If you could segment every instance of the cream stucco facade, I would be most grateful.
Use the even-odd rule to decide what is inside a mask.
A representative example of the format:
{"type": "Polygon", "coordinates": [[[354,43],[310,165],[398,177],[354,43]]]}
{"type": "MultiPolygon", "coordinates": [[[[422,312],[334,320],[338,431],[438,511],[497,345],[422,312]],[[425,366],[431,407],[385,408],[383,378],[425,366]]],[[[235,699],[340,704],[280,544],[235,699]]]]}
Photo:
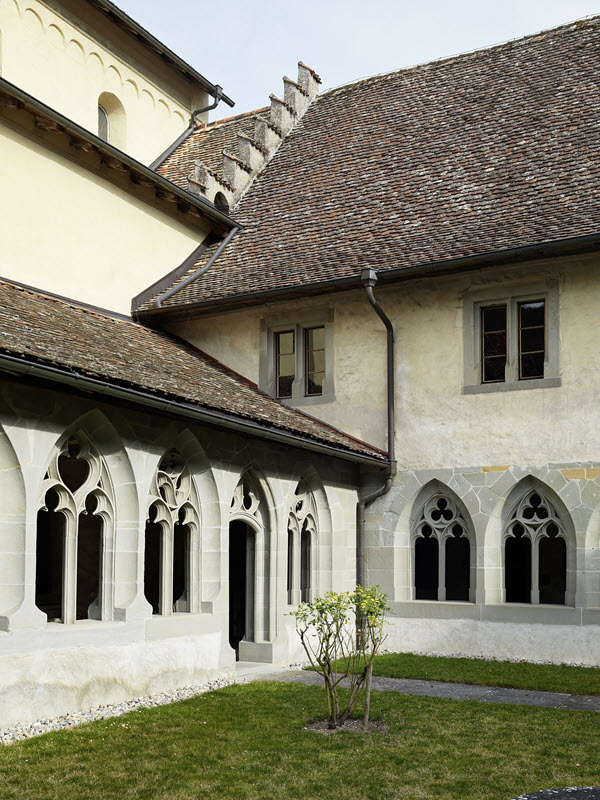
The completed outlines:
{"type": "MultiPolygon", "coordinates": [[[[600,447],[600,431],[596,423],[600,359],[593,343],[599,297],[600,262],[596,254],[552,259],[378,286],[375,293],[395,327],[396,447],[398,470],[391,492],[375,502],[367,516],[367,573],[370,582],[383,586],[393,609],[390,645],[395,649],[599,664],[600,660],[600,526],[600,465],[595,457],[600,447]],[[507,517],[517,498],[535,490],[550,503],[565,529],[567,587],[564,605],[506,602],[504,569],[507,517]],[[547,360],[544,381],[482,386],[476,383],[478,335],[475,325],[477,303],[534,296],[547,297],[547,360]],[[470,602],[415,599],[415,534],[417,518],[428,497],[445,496],[459,508],[470,540],[470,602]]],[[[361,291],[257,306],[170,324],[173,329],[259,383],[271,321],[332,320],[335,400],[312,402],[301,409],[382,448],[386,446],[385,330],[361,291]]]]}
{"type": "Polygon", "coordinates": [[[204,91],[118,28],[105,16],[85,2],[74,0],[48,4],[35,0],[3,0],[0,4],[0,75],[93,133],[98,135],[98,104],[108,112],[110,125],[109,142],[145,164],[151,163],[188,127],[192,111],[207,106],[208,95],[204,91]]]}
{"type": "Polygon", "coordinates": [[[0,182],[12,190],[0,196],[0,228],[2,232],[2,252],[0,256],[0,275],[40,288],[123,313],[129,313],[133,296],[183,262],[204,239],[211,226],[197,218],[191,224],[184,216],[170,213],[145,199],[136,186],[135,195],[126,179],[118,186],[102,169],[91,170],[71,159],[66,144],[63,153],[54,153],[22,132],[0,124],[0,145],[3,155],[0,165],[0,182]]]}

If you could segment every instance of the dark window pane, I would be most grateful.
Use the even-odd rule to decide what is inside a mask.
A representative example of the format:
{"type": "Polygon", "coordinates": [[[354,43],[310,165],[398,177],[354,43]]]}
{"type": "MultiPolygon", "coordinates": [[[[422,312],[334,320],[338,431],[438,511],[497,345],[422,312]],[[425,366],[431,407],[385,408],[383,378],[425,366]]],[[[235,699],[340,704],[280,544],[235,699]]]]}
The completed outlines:
{"type": "Polygon", "coordinates": [[[277,397],[282,398],[287,398],[292,396],[292,390],[293,376],[283,376],[278,379],[277,393],[277,397]]]}
{"type": "Polygon", "coordinates": [[[499,332],[495,333],[484,333],[483,356],[486,357],[491,356],[506,355],[506,332],[499,332]]]}
{"type": "Polygon", "coordinates": [[[544,351],[545,343],[545,331],[543,327],[539,328],[534,328],[526,329],[521,331],[521,353],[544,351]]]}
{"type": "Polygon", "coordinates": [[[527,354],[521,355],[521,364],[520,379],[543,378],[544,374],[544,353],[527,354]]]}
{"type": "Polygon", "coordinates": [[[544,326],[545,322],[545,302],[542,300],[531,302],[520,304],[520,324],[522,328],[527,327],[540,326],[544,326]]]}
{"type": "Polygon", "coordinates": [[[307,370],[309,373],[316,372],[325,372],[325,351],[316,351],[311,353],[307,353],[307,370]]]}
{"type": "Polygon", "coordinates": [[[482,329],[485,333],[489,332],[504,331],[506,330],[506,306],[504,305],[482,309],[482,329]]]}
{"type": "Polygon", "coordinates": [[[285,331],[276,334],[276,373],[277,397],[282,398],[292,397],[292,386],[295,375],[295,335],[293,331],[285,331]]]}
{"type": "Polygon", "coordinates": [[[307,395],[321,395],[323,391],[323,387],[324,373],[314,373],[307,376],[307,395]]]}
{"type": "Polygon", "coordinates": [[[496,382],[505,380],[505,371],[506,357],[504,356],[490,358],[484,359],[483,370],[483,382],[496,382]]]}

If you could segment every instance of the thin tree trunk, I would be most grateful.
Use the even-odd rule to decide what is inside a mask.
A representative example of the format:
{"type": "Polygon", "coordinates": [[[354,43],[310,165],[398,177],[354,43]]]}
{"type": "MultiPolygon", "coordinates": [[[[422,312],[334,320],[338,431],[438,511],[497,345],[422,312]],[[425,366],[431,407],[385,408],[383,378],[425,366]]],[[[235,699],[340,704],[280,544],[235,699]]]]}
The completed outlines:
{"type": "Polygon", "coordinates": [[[364,710],[363,725],[365,729],[368,728],[369,721],[370,707],[371,677],[372,679],[372,659],[369,665],[366,679],[365,698],[364,710]]]}

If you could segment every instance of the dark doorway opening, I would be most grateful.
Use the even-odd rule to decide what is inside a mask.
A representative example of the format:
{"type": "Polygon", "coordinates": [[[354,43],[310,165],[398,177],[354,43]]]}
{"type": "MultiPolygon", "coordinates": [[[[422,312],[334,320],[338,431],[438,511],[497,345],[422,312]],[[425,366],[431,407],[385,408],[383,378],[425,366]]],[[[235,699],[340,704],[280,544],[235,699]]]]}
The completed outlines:
{"type": "Polygon", "coordinates": [[[507,537],[505,545],[505,584],[506,602],[525,603],[531,603],[531,555],[531,540],[524,533],[523,527],[518,523],[513,526],[512,532],[515,536],[507,537]]]}
{"type": "Polygon", "coordinates": [[[66,518],[63,514],[56,511],[60,501],[56,491],[50,488],[45,497],[45,510],[39,510],[37,518],[36,573],[36,594],[35,599],[36,605],[42,612],[46,613],[49,622],[60,622],[63,618],[63,574],[66,518]]]}
{"type": "Polygon", "coordinates": [[[234,521],[230,523],[229,536],[229,642],[236,654],[236,661],[240,660],[240,641],[245,640],[251,640],[253,635],[254,599],[254,533],[243,521],[234,521]]]}
{"type": "Polygon", "coordinates": [[[423,526],[423,536],[415,539],[415,579],[416,599],[429,600],[438,600],[439,545],[429,526],[423,526]]]}

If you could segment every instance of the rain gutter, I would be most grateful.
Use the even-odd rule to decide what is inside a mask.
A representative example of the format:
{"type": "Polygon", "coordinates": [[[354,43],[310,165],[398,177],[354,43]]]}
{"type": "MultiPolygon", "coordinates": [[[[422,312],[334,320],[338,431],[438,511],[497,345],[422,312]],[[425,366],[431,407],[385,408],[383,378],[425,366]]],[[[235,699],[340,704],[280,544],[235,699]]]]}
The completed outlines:
{"type": "MultiPolygon", "coordinates": [[[[383,284],[423,277],[450,274],[460,271],[465,271],[520,262],[537,258],[591,252],[600,248],[600,232],[576,237],[571,237],[508,249],[487,252],[482,254],[419,264],[412,266],[392,268],[379,271],[378,276],[379,282],[383,284]]],[[[230,298],[222,298],[196,302],[172,308],[189,314],[195,310],[223,309],[267,302],[272,298],[290,298],[336,291],[346,291],[362,287],[360,277],[355,274],[349,276],[236,295],[230,298]]],[[[152,314],[153,308],[140,311],[141,317],[152,314]]]]}
{"type": "Polygon", "coordinates": [[[361,281],[366,291],[368,301],[383,323],[386,329],[387,347],[386,371],[387,377],[387,429],[388,463],[385,469],[383,485],[358,500],[356,510],[356,583],[361,586],[366,586],[365,533],[365,512],[367,507],[380,497],[388,493],[392,486],[393,478],[396,473],[395,446],[395,366],[394,333],[393,325],[375,298],[373,290],[378,278],[377,270],[365,266],[361,271],[361,281]]]}
{"type": "MultiPolygon", "coordinates": [[[[216,250],[205,265],[195,271],[180,283],[159,295],[155,302],[156,308],[161,308],[163,302],[171,297],[209,270],[241,227],[233,227],[221,242],[216,250]]],[[[190,267],[197,259],[196,252],[201,253],[202,243],[190,256],[186,261],[190,263],[190,267]]]]}
{"type": "Polygon", "coordinates": [[[119,386],[106,380],[98,379],[72,371],[68,372],[53,366],[38,363],[27,358],[6,354],[0,354],[0,369],[13,373],[58,383],[86,392],[109,397],[143,406],[159,412],[191,418],[196,422],[208,424],[247,435],[265,439],[357,463],[373,466],[381,466],[381,460],[376,457],[347,450],[336,446],[318,442],[297,433],[266,428],[254,421],[245,419],[223,412],[210,410],[185,402],[166,399],[137,389],[119,386]]]}

